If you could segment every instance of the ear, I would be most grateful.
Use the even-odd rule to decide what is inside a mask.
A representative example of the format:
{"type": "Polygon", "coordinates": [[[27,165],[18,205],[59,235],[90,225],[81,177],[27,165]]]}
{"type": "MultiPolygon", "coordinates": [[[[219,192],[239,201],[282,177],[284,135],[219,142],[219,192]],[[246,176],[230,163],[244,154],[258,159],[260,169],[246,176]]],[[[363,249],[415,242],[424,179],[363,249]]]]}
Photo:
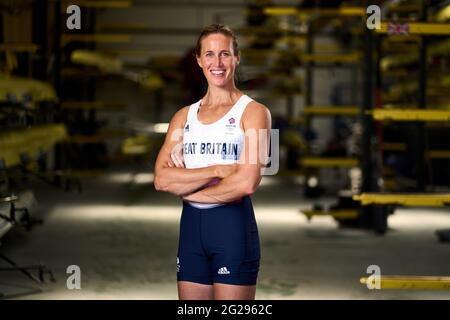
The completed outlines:
{"type": "Polygon", "coordinates": [[[200,57],[196,55],[197,65],[198,63],[199,67],[203,69],[203,65],[202,65],[200,57]]]}
{"type": "Polygon", "coordinates": [[[237,67],[240,63],[240,57],[241,59],[240,54],[241,53],[239,53],[236,58],[236,65],[237,67]]]}

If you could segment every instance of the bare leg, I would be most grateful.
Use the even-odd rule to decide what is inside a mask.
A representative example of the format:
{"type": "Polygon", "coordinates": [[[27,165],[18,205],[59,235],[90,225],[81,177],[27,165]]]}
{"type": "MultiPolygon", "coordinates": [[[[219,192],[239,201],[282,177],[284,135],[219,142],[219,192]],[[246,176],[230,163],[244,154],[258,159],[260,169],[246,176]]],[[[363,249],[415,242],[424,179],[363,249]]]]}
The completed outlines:
{"type": "Polygon", "coordinates": [[[219,283],[214,283],[214,299],[217,300],[255,300],[256,285],[231,285],[219,283]]]}
{"type": "Polygon", "coordinates": [[[192,282],[184,281],[178,281],[177,286],[178,284],[178,292],[179,300],[213,300],[214,296],[213,285],[206,285],[192,282]]]}

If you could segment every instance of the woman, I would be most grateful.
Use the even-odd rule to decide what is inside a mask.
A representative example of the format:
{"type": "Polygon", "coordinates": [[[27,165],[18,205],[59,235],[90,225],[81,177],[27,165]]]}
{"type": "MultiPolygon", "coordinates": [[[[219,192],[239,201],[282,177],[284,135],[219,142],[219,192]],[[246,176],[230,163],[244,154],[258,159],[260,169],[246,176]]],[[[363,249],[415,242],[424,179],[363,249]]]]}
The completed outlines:
{"type": "Polygon", "coordinates": [[[208,91],[201,100],[178,111],[172,118],[166,137],[155,164],[155,188],[182,197],[183,201],[177,262],[178,295],[180,299],[254,299],[260,258],[259,237],[252,206],[249,196],[254,193],[261,180],[262,161],[260,155],[267,156],[271,121],[270,113],[266,107],[250,98],[237,89],[234,80],[236,68],[241,60],[235,34],[225,25],[212,25],[203,29],[197,41],[196,59],[208,82],[208,91]]]}

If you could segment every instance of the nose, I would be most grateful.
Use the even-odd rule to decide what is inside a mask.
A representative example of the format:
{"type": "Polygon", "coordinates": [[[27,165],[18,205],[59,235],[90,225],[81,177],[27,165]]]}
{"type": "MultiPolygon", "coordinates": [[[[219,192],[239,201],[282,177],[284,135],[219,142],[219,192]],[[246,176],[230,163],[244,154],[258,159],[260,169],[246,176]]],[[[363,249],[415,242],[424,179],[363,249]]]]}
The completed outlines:
{"type": "Polygon", "coordinates": [[[220,56],[221,55],[217,55],[214,60],[214,65],[218,67],[221,67],[223,64],[222,60],[220,56]]]}

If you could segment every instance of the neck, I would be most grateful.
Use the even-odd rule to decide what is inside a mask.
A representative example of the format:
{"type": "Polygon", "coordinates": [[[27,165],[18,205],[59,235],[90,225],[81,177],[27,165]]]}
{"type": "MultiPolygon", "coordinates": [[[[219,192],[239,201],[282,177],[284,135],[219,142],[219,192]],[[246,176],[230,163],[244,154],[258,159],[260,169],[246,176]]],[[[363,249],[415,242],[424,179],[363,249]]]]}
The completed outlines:
{"type": "Polygon", "coordinates": [[[227,105],[234,104],[237,100],[242,94],[236,87],[234,83],[230,84],[230,86],[224,87],[208,86],[208,90],[202,100],[202,105],[227,105]]]}

